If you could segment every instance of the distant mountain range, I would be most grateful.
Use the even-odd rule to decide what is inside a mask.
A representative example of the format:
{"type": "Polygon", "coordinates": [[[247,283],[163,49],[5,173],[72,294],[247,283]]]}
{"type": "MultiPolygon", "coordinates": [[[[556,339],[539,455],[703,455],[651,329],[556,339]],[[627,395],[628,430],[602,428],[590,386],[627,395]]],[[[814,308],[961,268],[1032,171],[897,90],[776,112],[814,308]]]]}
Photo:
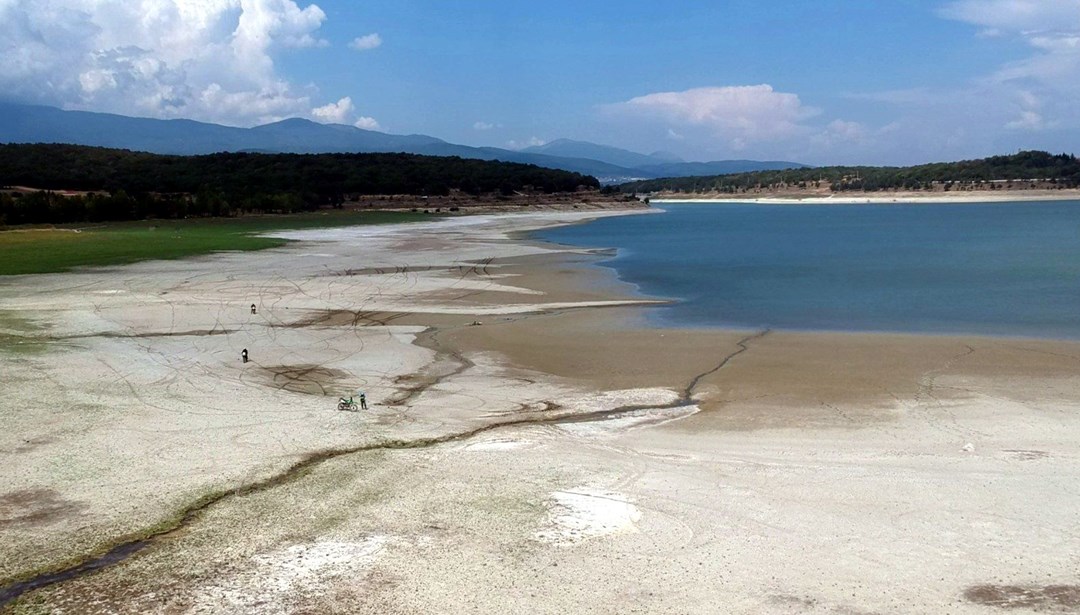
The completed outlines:
{"type": "Polygon", "coordinates": [[[455,144],[427,135],[395,135],[338,124],[323,124],[296,118],[250,128],[239,128],[187,120],[159,120],[0,102],[0,143],[62,143],[108,147],[164,154],[194,155],[230,151],[281,153],[394,152],[525,163],[591,175],[608,184],[644,179],[798,168],[807,166],[795,162],[736,160],[705,162],[683,162],[673,155],[659,152],[647,155],[608,146],[564,139],[518,151],[491,147],[474,147],[455,144]]]}

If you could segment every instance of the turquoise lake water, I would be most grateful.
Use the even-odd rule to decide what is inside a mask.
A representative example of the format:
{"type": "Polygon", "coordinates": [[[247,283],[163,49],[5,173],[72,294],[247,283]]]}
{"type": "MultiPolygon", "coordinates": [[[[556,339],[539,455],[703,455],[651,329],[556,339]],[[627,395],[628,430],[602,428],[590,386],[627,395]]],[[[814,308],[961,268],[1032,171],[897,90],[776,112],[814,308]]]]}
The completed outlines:
{"type": "Polygon", "coordinates": [[[635,284],[646,295],[678,300],[672,305],[651,311],[650,318],[660,326],[714,327],[975,334],[1080,339],[1080,201],[993,204],[781,205],[739,204],[661,204],[664,213],[604,218],[587,224],[544,230],[537,235],[547,241],[598,248],[617,248],[617,256],[601,264],[615,268],[622,280],[635,284]]]}

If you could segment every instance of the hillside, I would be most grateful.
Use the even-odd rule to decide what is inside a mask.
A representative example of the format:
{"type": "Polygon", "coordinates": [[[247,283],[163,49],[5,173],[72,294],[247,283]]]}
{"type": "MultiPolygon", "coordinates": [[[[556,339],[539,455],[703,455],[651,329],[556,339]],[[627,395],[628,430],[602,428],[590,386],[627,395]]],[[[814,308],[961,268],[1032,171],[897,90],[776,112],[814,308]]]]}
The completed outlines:
{"type": "Polygon", "coordinates": [[[638,169],[647,166],[682,162],[658,158],[652,156],[604,145],[568,139],[558,139],[545,144],[526,148],[522,152],[564,157],[592,159],[602,161],[629,169],[638,169]]]}
{"type": "Polygon", "coordinates": [[[0,215],[8,224],[155,217],[181,217],[185,215],[227,215],[236,211],[292,211],[342,203],[347,196],[383,194],[440,196],[455,190],[467,194],[530,192],[549,193],[599,189],[599,182],[591,176],[523,164],[404,154],[279,154],[227,153],[198,156],[170,156],[102,148],[68,145],[0,145],[0,186],[26,186],[37,189],[102,192],[110,194],[64,197],[4,195],[0,203],[0,215]]]}
{"type": "Polygon", "coordinates": [[[1067,154],[1056,155],[1038,151],[1026,151],[1011,155],[955,162],[934,163],[908,167],[837,166],[684,177],[674,177],[625,183],[617,188],[624,192],[665,192],[738,194],[754,189],[773,189],[781,187],[828,188],[834,192],[854,191],[907,190],[911,191],[973,187],[991,190],[1032,181],[1051,184],[1063,188],[1080,187],[1080,158],[1067,154]]]}

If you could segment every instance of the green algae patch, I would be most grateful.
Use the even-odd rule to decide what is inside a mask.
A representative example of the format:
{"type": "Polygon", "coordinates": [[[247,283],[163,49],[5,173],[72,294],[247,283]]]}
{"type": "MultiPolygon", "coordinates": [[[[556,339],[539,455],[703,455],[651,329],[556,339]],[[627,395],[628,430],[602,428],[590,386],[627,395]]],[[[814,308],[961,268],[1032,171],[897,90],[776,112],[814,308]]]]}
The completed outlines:
{"type": "Polygon", "coordinates": [[[0,310],[0,354],[17,355],[28,355],[44,353],[47,349],[49,339],[43,335],[44,327],[14,312],[0,310]]]}
{"type": "Polygon", "coordinates": [[[397,212],[322,212],[308,214],[174,220],[155,220],[83,226],[14,229],[0,232],[0,275],[15,275],[63,272],[77,267],[119,265],[158,259],[176,259],[225,251],[249,251],[279,247],[289,242],[284,239],[258,236],[272,231],[410,222],[433,219],[431,215],[397,212]]]}

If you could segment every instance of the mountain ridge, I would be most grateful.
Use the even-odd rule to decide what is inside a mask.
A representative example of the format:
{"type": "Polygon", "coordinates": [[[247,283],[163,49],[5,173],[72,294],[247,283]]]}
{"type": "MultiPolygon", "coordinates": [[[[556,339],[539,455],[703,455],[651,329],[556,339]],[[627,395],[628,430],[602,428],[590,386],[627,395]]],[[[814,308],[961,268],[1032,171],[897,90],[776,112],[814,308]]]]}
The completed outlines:
{"type": "Polygon", "coordinates": [[[734,172],[806,167],[798,163],[783,161],[719,161],[708,163],[675,162],[666,154],[648,155],[599,144],[565,139],[521,150],[459,145],[426,134],[395,135],[342,124],[323,124],[302,118],[290,118],[250,128],[233,127],[187,119],[154,119],[85,111],[71,111],[45,106],[0,102],[0,143],[62,143],[133,150],[158,154],[189,155],[231,152],[300,153],[387,153],[396,152],[522,163],[592,175],[607,184],[669,176],[700,174],[702,169],[723,168],[734,172]]]}

